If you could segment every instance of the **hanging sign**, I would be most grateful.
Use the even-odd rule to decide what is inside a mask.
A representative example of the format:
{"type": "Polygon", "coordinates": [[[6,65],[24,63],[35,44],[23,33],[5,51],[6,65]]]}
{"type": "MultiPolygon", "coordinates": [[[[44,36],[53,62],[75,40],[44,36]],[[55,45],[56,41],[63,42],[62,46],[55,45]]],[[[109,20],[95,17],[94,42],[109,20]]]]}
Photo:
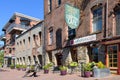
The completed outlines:
{"type": "Polygon", "coordinates": [[[78,27],[79,25],[80,19],[79,21],[80,17],[80,10],[79,9],[68,4],[65,4],[65,20],[68,26],[72,29],[74,29],[78,27]]]}

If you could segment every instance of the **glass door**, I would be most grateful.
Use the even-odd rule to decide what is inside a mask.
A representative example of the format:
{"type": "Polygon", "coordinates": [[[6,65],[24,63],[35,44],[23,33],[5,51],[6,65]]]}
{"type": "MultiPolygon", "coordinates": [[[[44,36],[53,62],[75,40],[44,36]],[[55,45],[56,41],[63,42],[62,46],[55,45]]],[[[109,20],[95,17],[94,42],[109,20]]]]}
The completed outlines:
{"type": "Polygon", "coordinates": [[[118,65],[117,63],[118,61],[118,45],[111,45],[107,47],[108,59],[108,66],[112,69],[117,69],[118,65]]]}

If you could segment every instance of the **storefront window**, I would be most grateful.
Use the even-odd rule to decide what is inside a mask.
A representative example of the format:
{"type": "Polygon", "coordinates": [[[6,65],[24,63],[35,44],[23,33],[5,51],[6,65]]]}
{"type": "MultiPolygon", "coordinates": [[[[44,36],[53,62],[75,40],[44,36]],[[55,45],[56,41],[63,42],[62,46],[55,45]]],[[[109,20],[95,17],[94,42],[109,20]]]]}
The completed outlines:
{"type": "Polygon", "coordinates": [[[92,57],[94,62],[98,62],[98,48],[93,48],[92,51],[92,57]]]}
{"type": "Polygon", "coordinates": [[[109,61],[108,64],[109,62],[109,67],[117,67],[117,60],[118,62],[117,57],[118,49],[117,51],[118,47],[117,49],[118,46],[116,45],[112,45],[108,46],[108,57],[109,61]]]}

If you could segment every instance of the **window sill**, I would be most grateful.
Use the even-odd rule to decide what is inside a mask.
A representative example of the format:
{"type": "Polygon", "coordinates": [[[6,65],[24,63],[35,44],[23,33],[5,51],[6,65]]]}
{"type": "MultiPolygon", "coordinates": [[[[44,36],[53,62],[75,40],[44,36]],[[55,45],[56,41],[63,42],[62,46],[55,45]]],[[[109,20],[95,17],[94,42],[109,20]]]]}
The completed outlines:
{"type": "Polygon", "coordinates": [[[52,44],[48,44],[48,46],[52,46],[52,44]]]}
{"type": "Polygon", "coordinates": [[[103,31],[98,31],[94,32],[89,33],[91,34],[98,34],[102,32],[103,31]]]}

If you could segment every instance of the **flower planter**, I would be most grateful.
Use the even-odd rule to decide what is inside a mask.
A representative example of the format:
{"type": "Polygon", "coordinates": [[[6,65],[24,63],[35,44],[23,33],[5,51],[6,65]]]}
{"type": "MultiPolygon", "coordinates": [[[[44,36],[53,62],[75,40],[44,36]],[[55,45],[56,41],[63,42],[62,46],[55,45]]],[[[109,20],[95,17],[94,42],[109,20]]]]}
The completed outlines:
{"type": "Polygon", "coordinates": [[[47,74],[49,73],[49,70],[44,70],[44,73],[47,74]]]}
{"type": "Polygon", "coordinates": [[[20,69],[22,68],[17,68],[18,71],[22,70],[20,69]]]}
{"type": "Polygon", "coordinates": [[[64,70],[60,71],[61,75],[66,75],[67,74],[67,70],[64,70]]]}
{"type": "Polygon", "coordinates": [[[91,71],[85,71],[84,74],[85,77],[90,77],[91,75],[91,71]]]}
{"type": "Polygon", "coordinates": [[[26,71],[26,68],[22,68],[22,71],[26,71]]]}
{"type": "Polygon", "coordinates": [[[100,69],[97,68],[93,70],[93,76],[98,78],[103,77],[109,76],[110,74],[110,69],[106,68],[100,69]]]}

